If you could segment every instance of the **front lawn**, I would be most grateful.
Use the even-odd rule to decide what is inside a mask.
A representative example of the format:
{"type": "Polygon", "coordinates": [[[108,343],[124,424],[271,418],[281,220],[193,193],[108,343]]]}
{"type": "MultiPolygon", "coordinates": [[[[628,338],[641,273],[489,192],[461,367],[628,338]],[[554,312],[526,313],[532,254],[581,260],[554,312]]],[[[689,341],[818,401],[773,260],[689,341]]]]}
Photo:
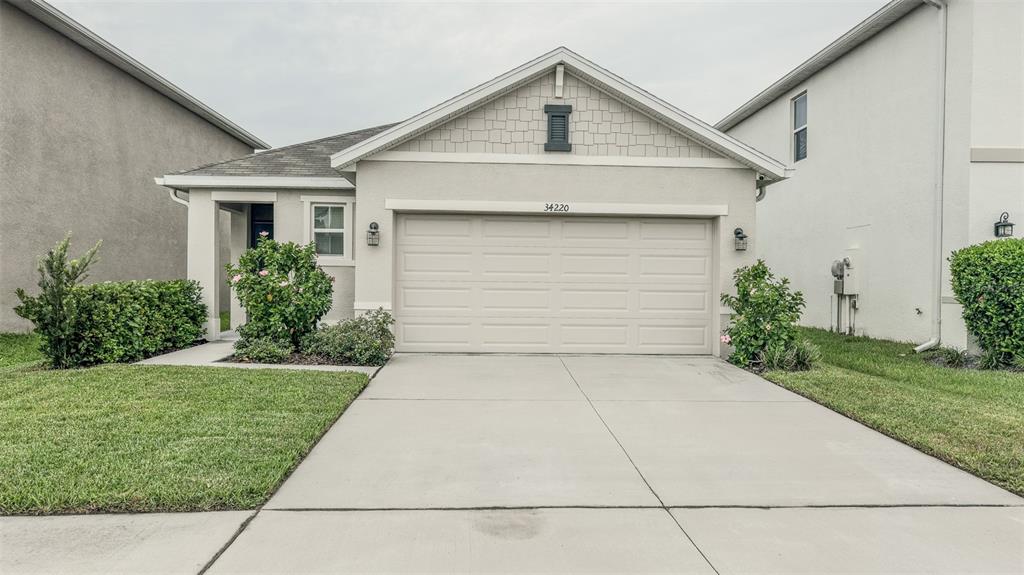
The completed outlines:
{"type": "Polygon", "coordinates": [[[39,343],[38,337],[33,334],[0,333],[0,368],[26,363],[42,361],[44,358],[38,349],[39,343]]]}
{"type": "MultiPolygon", "coordinates": [[[[109,511],[182,511],[253,508],[260,505],[367,384],[367,376],[353,373],[189,367],[114,365],[62,371],[40,369],[32,364],[0,369],[0,514],[75,513],[109,511]]],[[[19,364],[29,355],[12,351],[5,336],[3,363],[19,364]]]]}
{"type": "Polygon", "coordinates": [[[823,358],[820,366],[808,372],[767,372],[764,377],[901,441],[1013,492],[1024,495],[1024,374],[1004,371],[959,370],[937,366],[913,352],[911,344],[864,338],[847,337],[816,329],[803,329],[802,334],[821,348],[823,358]]]}

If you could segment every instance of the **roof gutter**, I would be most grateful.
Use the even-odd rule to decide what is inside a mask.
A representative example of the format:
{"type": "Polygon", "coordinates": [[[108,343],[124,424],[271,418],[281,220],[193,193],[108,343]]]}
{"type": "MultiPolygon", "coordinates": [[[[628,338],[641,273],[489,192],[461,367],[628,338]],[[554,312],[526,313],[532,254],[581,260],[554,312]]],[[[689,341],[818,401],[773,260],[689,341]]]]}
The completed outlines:
{"type": "Polygon", "coordinates": [[[939,50],[938,122],[935,197],[934,202],[934,238],[932,298],[933,302],[932,333],[931,339],[915,347],[915,352],[919,353],[936,348],[941,344],[942,289],[944,212],[944,184],[946,101],[946,86],[948,7],[946,0],[922,0],[940,11],[939,50]]]}

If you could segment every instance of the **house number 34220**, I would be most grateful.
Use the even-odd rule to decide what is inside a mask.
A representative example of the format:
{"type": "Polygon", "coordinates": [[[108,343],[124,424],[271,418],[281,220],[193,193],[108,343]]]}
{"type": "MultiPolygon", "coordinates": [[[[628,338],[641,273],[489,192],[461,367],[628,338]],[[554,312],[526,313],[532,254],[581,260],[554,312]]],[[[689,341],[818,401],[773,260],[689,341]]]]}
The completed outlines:
{"type": "Polygon", "coordinates": [[[544,212],[569,212],[570,208],[569,204],[561,203],[545,203],[544,212]]]}

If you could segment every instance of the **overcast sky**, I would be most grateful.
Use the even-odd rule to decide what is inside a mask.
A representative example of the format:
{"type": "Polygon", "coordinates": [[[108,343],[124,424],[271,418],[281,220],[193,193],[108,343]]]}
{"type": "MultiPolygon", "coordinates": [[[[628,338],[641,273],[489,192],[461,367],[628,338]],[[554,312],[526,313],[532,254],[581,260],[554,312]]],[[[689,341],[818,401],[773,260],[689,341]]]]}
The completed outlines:
{"type": "Polygon", "coordinates": [[[563,44],[637,85],[712,124],[883,5],[884,0],[853,0],[654,2],[353,3],[349,2],[141,1],[106,2],[50,0],[58,8],[274,147],[404,119],[563,44]]]}

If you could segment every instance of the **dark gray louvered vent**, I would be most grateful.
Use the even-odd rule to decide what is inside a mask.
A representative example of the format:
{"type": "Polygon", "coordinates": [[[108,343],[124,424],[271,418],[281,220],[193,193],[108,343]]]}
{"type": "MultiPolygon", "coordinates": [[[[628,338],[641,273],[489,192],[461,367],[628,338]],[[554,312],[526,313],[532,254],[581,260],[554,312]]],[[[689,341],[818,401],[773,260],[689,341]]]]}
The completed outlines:
{"type": "Polygon", "coordinates": [[[548,117],[548,140],[544,147],[545,151],[571,151],[571,144],[569,141],[569,115],[572,110],[571,105],[546,105],[544,110],[548,117]]]}

